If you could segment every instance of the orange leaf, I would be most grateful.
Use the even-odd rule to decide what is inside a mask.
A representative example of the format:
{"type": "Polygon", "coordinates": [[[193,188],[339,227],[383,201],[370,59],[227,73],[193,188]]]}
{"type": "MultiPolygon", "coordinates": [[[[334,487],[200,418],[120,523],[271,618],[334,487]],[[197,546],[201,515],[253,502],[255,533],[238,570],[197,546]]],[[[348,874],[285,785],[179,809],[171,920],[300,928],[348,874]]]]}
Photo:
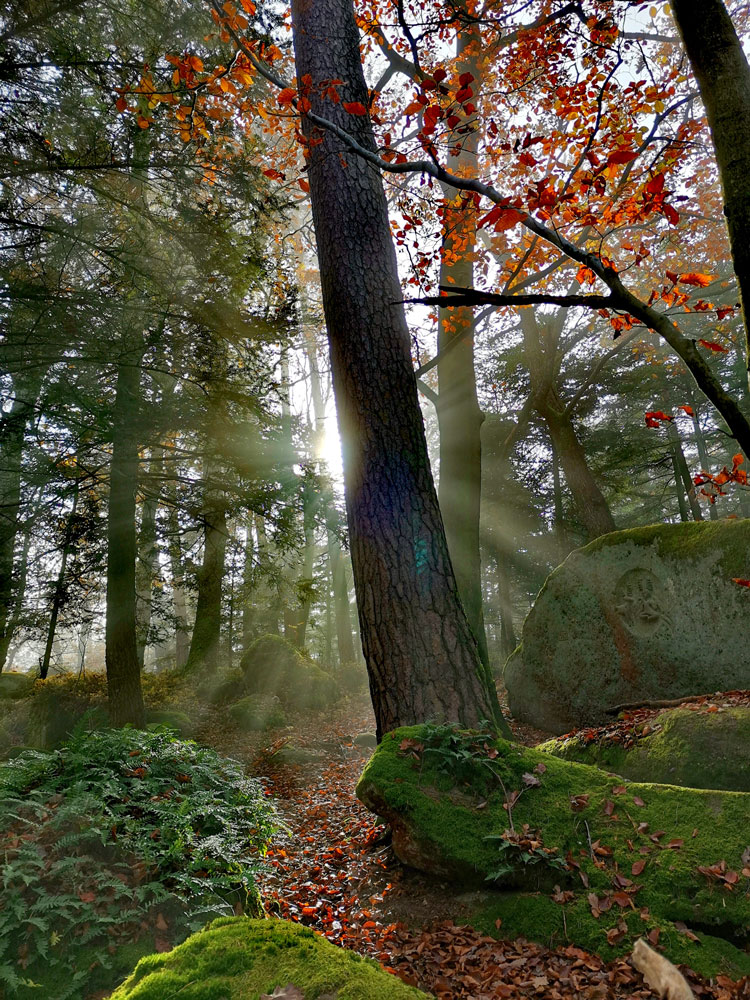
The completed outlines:
{"type": "Polygon", "coordinates": [[[750,579],[732,578],[732,581],[741,587],[750,588],[750,579]]]}
{"type": "Polygon", "coordinates": [[[696,286],[705,287],[710,284],[715,279],[711,276],[700,273],[691,272],[689,273],[683,274],[679,277],[679,281],[682,283],[696,286]]]}
{"type": "Polygon", "coordinates": [[[693,407],[687,404],[684,404],[677,407],[684,411],[688,416],[693,417],[694,413],[693,407]]]}
{"type": "Polygon", "coordinates": [[[299,186],[303,192],[308,193],[310,189],[309,183],[304,179],[301,178],[297,180],[299,186]]]}
{"type": "Polygon", "coordinates": [[[116,102],[115,106],[118,112],[123,113],[127,108],[127,102],[125,98],[121,97],[116,102]]]}
{"type": "Polygon", "coordinates": [[[284,175],[277,170],[271,168],[263,169],[262,173],[267,177],[273,180],[284,180],[284,175]]]}
{"type": "Polygon", "coordinates": [[[367,113],[367,109],[359,102],[344,102],[343,107],[349,114],[357,116],[365,116],[367,113]]]}
{"type": "Polygon", "coordinates": [[[420,101],[412,101],[404,110],[404,114],[409,115],[413,115],[418,113],[422,110],[423,106],[420,101]]]}
{"type": "Polygon", "coordinates": [[[277,96],[277,101],[281,104],[291,104],[296,99],[297,95],[295,88],[283,88],[277,96]]]}

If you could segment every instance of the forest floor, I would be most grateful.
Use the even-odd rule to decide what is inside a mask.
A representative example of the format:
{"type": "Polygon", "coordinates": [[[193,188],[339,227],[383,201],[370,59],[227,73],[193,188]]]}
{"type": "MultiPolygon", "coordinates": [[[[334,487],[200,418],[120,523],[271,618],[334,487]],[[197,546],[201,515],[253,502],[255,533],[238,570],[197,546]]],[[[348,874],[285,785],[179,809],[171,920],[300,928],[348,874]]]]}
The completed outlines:
{"type": "MultiPolygon", "coordinates": [[[[552,949],[522,940],[496,940],[460,924],[490,894],[490,890],[463,892],[402,866],[388,845],[386,831],[355,797],[354,787],[372,750],[352,743],[357,734],[374,731],[374,719],[368,701],[355,698],[324,714],[295,717],[292,727],[267,733],[245,734],[229,725],[223,712],[207,714],[197,739],[246,764],[249,774],[260,778],[287,828],[269,854],[267,872],[258,880],[268,911],[313,928],[335,943],[373,957],[399,977],[442,1000],[493,1000],[510,997],[544,1000],[618,1000],[656,997],[626,959],[608,963],[574,946],[552,949]],[[301,759],[293,763],[281,759],[296,755],[301,759]]],[[[685,972],[696,998],[750,998],[750,982],[734,983],[723,977],[711,983],[685,972]]],[[[511,722],[515,737],[526,745],[534,745],[549,735],[511,722]]]]}

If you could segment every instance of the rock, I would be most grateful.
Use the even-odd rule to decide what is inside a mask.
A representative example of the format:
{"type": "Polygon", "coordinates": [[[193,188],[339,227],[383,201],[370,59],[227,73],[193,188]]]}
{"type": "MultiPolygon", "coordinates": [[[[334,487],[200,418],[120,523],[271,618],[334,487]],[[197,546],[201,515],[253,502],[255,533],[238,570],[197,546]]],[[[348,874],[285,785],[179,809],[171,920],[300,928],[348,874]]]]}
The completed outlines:
{"type": "Polygon", "coordinates": [[[333,678],[279,635],[265,635],[253,641],[241,661],[245,691],[252,695],[276,696],[285,708],[293,710],[319,710],[327,707],[336,701],[339,696],[338,686],[333,678]]]}
{"type": "Polygon", "coordinates": [[[403,728],[385,736],[368,763],[356,790],[360,800],[392,826],[394,851],[405,864],[460,882],[463,892],[473,883],[495,885],[498,903],[485,907],[468,921],[491,934],[495,919],[502,920],[502,937],[522,936],[550,945],[571,943],[610,958],[627,953],[636,939],[658,926],[669,945],[669,958],[711,976],[721,970],[736,977],[750,973],[750,900],[745,891],[750,794],[627,782],[595,768],[560,760],[544,752],[456,728],[425,726],[403,728]],[[685,934],[683,925],[696,933],[698,943],[685,934]]]}
{"type": "Polygon", "coordinates": [[[242,695],[245,688],[245,680],[243,671],[239,668],[232,670],[224,670],[208,675],[201,680],[197,688],[196,694],[200,700],[210,705],[216,706],[230,703],[242,695]]]}
{"type": "Polygon", "coordinates": [[[16,700],[30,696],[36,679],[33,675],[11,672],[0,673],[0,699],[16,700]]]}
{"type": "Polygon", "coordinates": [[[429,1000],[428,995],[405,984],[385,971],[373,961],[329,943],[320,935],[296,923],[276,919],[258,920],[228,917],[216,920],[169,952],[151,955],[141,960],[131,975],[111,996],[111,1000],[163,1000],[167,997],[179,996],[180,1000],[205,1000],[209,997],[249,1000],[263,994],[278,996],[277,987],[286,988],[291,984],[308,1000],[326,995],[354,1000],[429,1000]]]}
{"type": "Polygon", "coordinates": [[[659,525],[611,533],[574,552],[549,576],[525,622],[521,644],[507,662],[504,675],[511,713],[518,719],[549,732],[558,733],[603,722],[607,711],[617,706],[746,687],[748,667],[743,652],[750,641],[750,592],[732,579],[750,577],[750,520],[726,521],[659,525]]]}
{"type": "Polygon", "coordinates": [[[270,729],[283,727],[286,723],[286,718],[277,697],[255,697],[249,696],[239,700],[229,707],[228,714],[241,728],[247,731],[262,731],[270,729]]]}
{"type": "Polygon", "coordinates": [[[375,733],[371,732],[363,732],[354,737],[353,743],[355,746],[367,748],[375,748],[377,745],[377,738],[375,733]]]}
{"type": "Polygon", "coordinates": [[[717,711],[708,711],[705,705],[673,709],[661,713],[633,734],[634,745],[626,749],[621,743],[598,739],[592,740],[581,734],[573,734],[543,743],[539,749],[564,759],[593,765],[637,781],[655,782],[700,788],[710,788],[750,792],[750,707],[741,706],[727,707],[717,711]]]}
{"type": "Polygon", "coordinates": [[[153,709],[146,712],[147,723],[148,727],[163,726],[176,730],[178,734],[186,738],[191,738],[195,732],[195,725],[192,719],[184,712],[176,710],[162,709],[153,709]]]}

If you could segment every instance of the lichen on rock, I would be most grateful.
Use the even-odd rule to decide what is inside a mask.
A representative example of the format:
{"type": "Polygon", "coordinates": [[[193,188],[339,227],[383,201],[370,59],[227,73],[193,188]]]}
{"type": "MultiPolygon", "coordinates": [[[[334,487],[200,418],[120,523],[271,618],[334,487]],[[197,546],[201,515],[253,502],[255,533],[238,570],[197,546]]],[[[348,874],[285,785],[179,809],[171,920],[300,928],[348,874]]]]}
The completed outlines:
{"type": "Polygon", "coordinates": [[[486,905],[471,922],[489,933],[499,917],[503,937],[522,935],[545,944],[572,943],[611,958],[628,951],[635,939],[658,927],[671,960],[686,963],[703,974],[750,974],[750,957],[743,948],[750,939],[750,867],[747,860],[750,794],[631,783],[601,771],[483,735],[459,730],[446,737],[447,727],[406,727],[385,736],[363,773],[356,792],[365,805],[392,824],[394,849],[405,863],[465,882],[490,880],[499,890],[496,903],[486,905]]]}
{"type": "Polygon", "coordinates": [[[276,988],[292,984],[309,1000],[326,997],[338,1000],[429,1000],[429,995],[406,985],[370,960],[329,943],[321,936],[298,924],[281,920],[240,918],[219,918],[168,953],[151,955],[141,960],[127,980],[112,995],[110,1000],[163,1000],[171,996],[179,996],[180,1000],[256,1000],[260,994],[272,994],[276,988]]]}
{"type": "Polygon", "coordinates": [[[750,519],[717,522],[656,525],[611,533],[574,552],[548,578],[524,624],[521,643],[507,662],[504,674],[511,712],[517,718],[554,734],[603,721],[606,712],[621,704],[686,696],[746,686],[747,666],[743,652],[750,640],[750,593],[733,580],[750,576],[750,519]]]}

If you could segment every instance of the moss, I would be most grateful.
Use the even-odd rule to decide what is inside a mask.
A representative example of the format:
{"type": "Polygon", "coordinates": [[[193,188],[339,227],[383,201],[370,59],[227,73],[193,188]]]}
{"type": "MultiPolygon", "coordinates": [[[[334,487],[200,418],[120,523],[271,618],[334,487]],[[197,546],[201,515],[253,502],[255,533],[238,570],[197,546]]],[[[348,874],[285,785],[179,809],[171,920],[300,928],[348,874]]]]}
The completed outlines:
{"type": "Polygon", "coordinates": [[[666,783],[690,787],[750,791],[750,709],[741,705],[712,712],[679,708],[661,713],[634,734],[635,744],[627,750],[621,744],[608,742],[604,739],[590,740],[582,734],[575,734],[546,742],[538,748],[566,760],[572,760],[597,766],[634,780],[666,783]]]}
{"type": "Polygon", "coordinates": [[[188,738],[192,737],[195,732],[195,725],[190,717],[184,712],[175,710],[163,709],[147,711],[147,724],[150,726],[166,726],[174,730],[183,737],[188,738]]]}
{"type": "Polygon", "coordinates": [[[322,709],[336,701],[339,695],[338,685],[332,677],[280,636],[271,634],[255,639],[241,659],[241,667],[244,673],[244,688],[250,694],[278,697],[284,707],[293,710],[322,709]]]}
{"type": "Polygon", "coordinates": [[[547,578],[523,626],[522,642],[507,661],[504,674],[511,712],[518,718],[555,734],[605,721],[606,713],[616,705],[743,687],[747,670],[741,657],[727,653],[728,641],[739,649],[750,640],[747,591],[732,581],[750,575],[750,520],[728,521],[649,526],[610,533],[574,552],[547,578]]]}
{"type": "Polygon", "coordinates": [[[210,674],[202,679],[197,687],[196,693],[200,700],[214,706],[227,704],[236,699],[240,693],[244,691],[245,679],[243,671],[238,668],[231,671],[225,670],[210,674]]]}
{"type": "Polygon", "coordinates": [[[402,983],[371,961],[351,952],[338,948],[310,930],[294,923],[277,920],[251,920],[244,918],[223,918],[215,921],[169,953],[150,956],[140,961],[134,972],[113,994],[111,1000],[162,1000],[167,996],[179,994],[180,1000],[258,1000],[259,995],[293,983],[310,1000],[332,993],[340,1000],[417,1000],[428,995],[402,983]]]}
{"type": "MultiPolygon", "coordinates": [[[[458,758],[453,773],[450,757],[441,750],[429,751],[435,727],[408,727],[385,737],[364,771],[356,792],[365,804],[392,824],[395,850],[409,864],[464,879],[491,880],[498,887],[548,894],[555,883],[574,894],[566,906],[567,933],[571,942],[608,954],[625,953],[650,921],[668,931],[678,920],[722,942],[709,948],[680,937],[687,963],[702,973],[750,973],[750,957],[734,945],[747,941],[750,930],[750,897],[741,854],[746,850],[750,795],[625,782],[594,768],[557,759],[537,749],[527,749],[497,739],[486,750],[458,758]],[[527,824],[537,841],[557,853],[549,856],[513,848],[500,849],[504,842],[497,837],[509,828],[509,815],[503,804],[517,794],[510,813],[517,833],[527,824]],[[722,862],[739,877],[734,889],[697,871],[722,862]],[[606,934],[626,915],[629,930],[613,948],[606,942],[606,934]],[[411,759],[399,749],[404,738],[428,748],[411,759]],[[606,907],[596,919],[591,913],[590,893],[606,907]],[[558,859],[567,859],[568,871],[551,866],[558,859]],[[645,860],[645,870],[634,876],[632,868],[645,860]],[[649,912],[645,921],[639,915],[644,908],[649,912]],[[613,903],[616,891],[626,891],[613,903]]],[[[551,924],[532,909],[527,917],[522,906],[507,925],[538,941],[560,932],[561,917],[551,924]]],[[[537,899],[533,906],[553,915],[558,904],[537,899]]],[[[475,737],[466,734],[465,745],[470,748],[475,737]]]]}

